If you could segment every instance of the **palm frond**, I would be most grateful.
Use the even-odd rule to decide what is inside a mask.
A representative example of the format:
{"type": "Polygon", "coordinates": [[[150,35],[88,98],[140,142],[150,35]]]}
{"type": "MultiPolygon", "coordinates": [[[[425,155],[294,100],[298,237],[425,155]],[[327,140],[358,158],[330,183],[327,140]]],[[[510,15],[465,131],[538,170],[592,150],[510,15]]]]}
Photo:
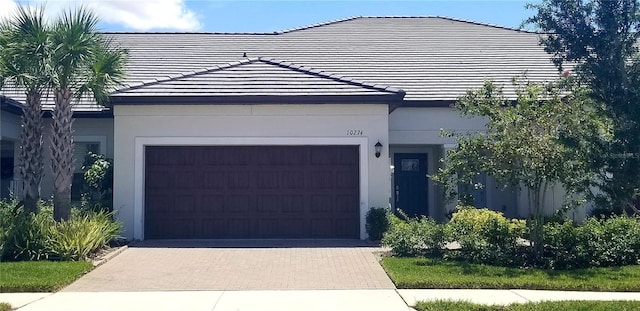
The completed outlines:
{"type": "Polygon", "coordinates": [[[98,20],[97,16],[87,8],[82,6],[77,9],[64,12],[54,23],[51,39],[54,49],[52,57],[54,66],[53,70],[56,75],[56,84],[63,88],[73,87],[73,85],[83,73],[87,63],[91,62],[93,51],[100,43],[101,36],[96,27],[98,20]]]}
{"type": "Polygon", "coordinates": [[[94,52],[93,57],[89,71],[88,88],[91,92],[98,103],[103,104],[107,103],[109,99],[109,92],[115,87],[123,83],[125,76],[125,68],[127,60],[127,51],[114,46],[108,41],[103,41],[103,44],[94,52]]]}
{"type": "Polygon", "coordinates": [[[22,86],[30,90],[40,89],[47,84],[48,79],[48,75],[45,69],[47,60],[50,53],[49,34],[49,28],[44,16],[44,7],[28,7],[18,6],[13,15],[0,23],[0,46],[2,50],[0,57],[0,78],[4,83],[8,80],[13,80],[15,84],[22,86]]]}

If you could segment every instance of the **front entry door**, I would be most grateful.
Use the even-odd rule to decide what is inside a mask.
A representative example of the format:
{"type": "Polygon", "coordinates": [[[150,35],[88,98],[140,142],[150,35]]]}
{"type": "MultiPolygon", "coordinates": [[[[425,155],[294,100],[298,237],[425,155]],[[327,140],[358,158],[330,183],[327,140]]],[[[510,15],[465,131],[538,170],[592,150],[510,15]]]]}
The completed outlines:
{"type": "Polygon", "coordinates": [[[412,217],[424,215],[428,215],[427,200],[428,181],[427,178],[427,154],[411,153],[396,153],[394,159],[394,185],[395,205],[396,209],[400,209],[409,216],[412,217]]]}

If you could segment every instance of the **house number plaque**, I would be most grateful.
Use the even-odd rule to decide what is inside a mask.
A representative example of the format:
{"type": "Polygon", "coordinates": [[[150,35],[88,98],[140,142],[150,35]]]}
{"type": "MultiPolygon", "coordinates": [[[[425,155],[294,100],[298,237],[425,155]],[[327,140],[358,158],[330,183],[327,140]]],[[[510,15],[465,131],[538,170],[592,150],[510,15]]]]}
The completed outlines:
{"type": "Polygon", "coordinates": [[[363,134],[363,130],[357,129],[350,129],[346,131],[347,136],[362,136],[363,134]]]}

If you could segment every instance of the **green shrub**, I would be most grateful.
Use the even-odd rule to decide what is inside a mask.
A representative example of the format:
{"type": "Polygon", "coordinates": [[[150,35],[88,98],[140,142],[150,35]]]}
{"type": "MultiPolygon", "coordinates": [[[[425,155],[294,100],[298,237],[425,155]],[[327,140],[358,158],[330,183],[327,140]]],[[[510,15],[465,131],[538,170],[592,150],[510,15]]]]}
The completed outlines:
{"type": "Polygon", "coordinates": [[[471,207],[460,207],[453,213],[451,221],[448,224],[448,229],[453,239],[459,243],[461,247],[460,251],[455,253],[455,257],[471,262],[512,266],[515,265],[522,265],[525,260],[522,255],[520,239],[527,233],[526,221],[514,219],[509,220],[501,213],[485,209],[479,209],[471,207]]]}
{"type": "Polygon", "coordinates": [[[13,225],[13,217],[14,219],[13,210],[13,205],[8,201],[2,200],[0,203],[0,261],[2,261],[9,233],[13,225]]]}
{"type": "Polygon", "coordinates": [[[80,260],[84,259],[91,253],[107,245],[109,241],[117,237],[121,230],[121,225],[112,220],[113,213],[84,211],[74,208],[68,221],[58,223],[53,220],[52,207],[48,204],[40,204],[40,212],[36,214],[26,212],[15,202],[1,202],[0,207],[0,261],[53,259],[80,260]]]}
{"type": "Polygon", "coordinates": [[[388,209],[380,207],[373,207],[369,209],[366,215],[366,223],[365,225],[369,240],[378,241],[382,239],[384,233],[388,230],[390,225],[389,214],[388,209]]]}
{"type": "Polygon", "coordinates": [[[5,202],[2,207],[2,228],[3,241],[1,247],[0,259],[5,260],[41,260],[49,258],[46,246],[46,232],[53,221],[51,209],[40,207],[40,213],[36,214],[26,212],[22,207],[16,207],[17,202],[5,202]]]}
{"type": "Polygon", "coordinates": [[[448,239],[444,225],[436,223],[433,219],[423,217],[419,219],[414,218],[406,220],[402,220],[395,216],[391,216],[391,227],[384,235],[382,241],[382,245],[390,247],[393,255],[401,257],[416,256],[425,256],[442,257],[444,247],[448,239]]]}
{"type": "Polygon", "coordinates": [[[100,212],[88,212],[83,215],[77,215],[66,221],[58,222],[54,225],[50,227],[47,237],[47,244],[52,255],[64,260],[83,260],[87,258],[89,254],[107,245],[113,239],[119,236],[122,228],[120,224],[112,220],[112,213],[100,212]]]}
{"type": "Polygon", "coordinates": [[[89,152],[86,157],[82,167],[84,183],[82,198],[82,204],[85,209],[91,209],[95,211],[112,211],[113,175],[113,161],[99,154],[89,152]]]}
{"type": "Polygon", "coordinates": [[[640,263],[640,219],[626,216],[617,216],[605,219],[589,218],[581,225],[568,221],[562,224],[552,223],[546,224],[544,229],[545,243],[545,263],[549,268],[558,269],[573,269],[580,268],[631,265],[640,263]]]}

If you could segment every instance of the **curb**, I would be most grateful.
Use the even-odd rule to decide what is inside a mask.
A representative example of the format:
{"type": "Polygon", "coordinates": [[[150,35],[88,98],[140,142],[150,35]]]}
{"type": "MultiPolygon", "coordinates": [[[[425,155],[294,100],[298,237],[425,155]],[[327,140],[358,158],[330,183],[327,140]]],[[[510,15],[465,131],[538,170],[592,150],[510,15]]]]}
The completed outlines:
{"type": "Polygon", "coordinates": [[[92,260],[93,267],[94,269],[100,266],[120,254],[127,249],[128,249],[128,245],[124,245],[124,246],[119,247],[107,253],[107,254],[96,260],[92,260]]]}

